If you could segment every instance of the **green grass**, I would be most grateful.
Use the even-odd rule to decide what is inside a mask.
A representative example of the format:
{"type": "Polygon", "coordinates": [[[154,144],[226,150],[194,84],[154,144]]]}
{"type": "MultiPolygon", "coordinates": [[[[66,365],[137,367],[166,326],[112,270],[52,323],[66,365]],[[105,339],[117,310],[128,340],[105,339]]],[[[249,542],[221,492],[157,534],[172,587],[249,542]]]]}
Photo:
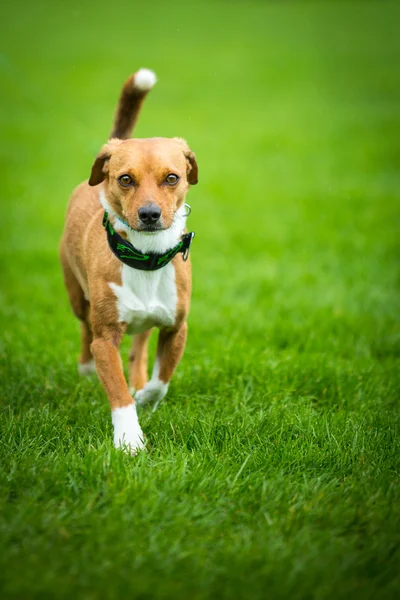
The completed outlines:
{"type": "Polygon", "coordinates": [[[170,4],[105,2],[31,3],[18,1],[1,7],[1,161],[1,312],[0,581],[2,598],[152,598],[197,599],[222,598],[281,599],[394,598],[400,593],[399,397],[400,393],[399,250],[400,199],[399,150],[400,45],[397,2],[223,2],[170,4]],[[80,336],[66,298],[57,253],[67,199],[75,184],[88,177],[93,158],[108,134],[120,84],[138,66],[152,67],[160,82],[148,98],[136,133],[140,136],[185,136],[198,156],[201,183],[191,190],[194,284],[187,350],[165,401],[156,413],[142,412],[141,421],[148,438],[149,451],[133,459],[113,449],[109,407],[97,379],[80,380],[75,370],[80,336]]]}

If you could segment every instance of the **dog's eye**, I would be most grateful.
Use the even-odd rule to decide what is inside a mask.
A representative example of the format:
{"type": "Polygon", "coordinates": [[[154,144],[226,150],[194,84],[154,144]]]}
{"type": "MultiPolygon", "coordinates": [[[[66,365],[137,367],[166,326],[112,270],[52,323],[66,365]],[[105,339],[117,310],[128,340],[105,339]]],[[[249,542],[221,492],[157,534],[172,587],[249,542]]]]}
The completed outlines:
{"type": "Polygon", "coordinates": [[[127,174],[122,174],[118,179],[118,181],[122,187],[130,187],[134,183],[131,177],[127,174]]]}
{"type": "Polygon", "coordinates": [[[169,184],[170,185],[174,185],[179,181],[179,177],[175,174],[171,173],[165,179],[165,183],[169,184]]]}

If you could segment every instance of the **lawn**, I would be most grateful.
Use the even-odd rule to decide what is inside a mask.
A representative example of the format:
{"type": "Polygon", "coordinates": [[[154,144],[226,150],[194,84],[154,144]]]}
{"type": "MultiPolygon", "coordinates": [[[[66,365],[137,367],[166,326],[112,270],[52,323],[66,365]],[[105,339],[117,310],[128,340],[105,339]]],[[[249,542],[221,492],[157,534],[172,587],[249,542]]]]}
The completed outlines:
{"type": "MultiPolygon", "coordinates": [[[[232,2],[172,3],[96,2],[36,3],[18,0],[1,6],[1,245],[0,594],[2,598],[167,599],[392,599],[400,593],[400,452],[399,433],[400,359],[399,280],[400,173],[398,167],[400,130],[400,7],[394,2],[232,2]],[[77,183],[88,177],[93,158],[108,135],[120,85],[140,65],[154,69],[160,80],[146,101],[136,133],[139,137],[183,135],[198,155],[200,183],[190,191],[190,228],[197,232],[192,252],[194,283],[187,350],[165,400],[156,412],[142,411],[141,422],[148,439],[148,450],[134,459],[113,449],[109,405],[97,378],[78,378],[79,325],[70,312],[58,260],[58,244],[69,194],[77,183]]],[[[130,341],[125,339],[122,350],[126,359],[130,341]]]]}

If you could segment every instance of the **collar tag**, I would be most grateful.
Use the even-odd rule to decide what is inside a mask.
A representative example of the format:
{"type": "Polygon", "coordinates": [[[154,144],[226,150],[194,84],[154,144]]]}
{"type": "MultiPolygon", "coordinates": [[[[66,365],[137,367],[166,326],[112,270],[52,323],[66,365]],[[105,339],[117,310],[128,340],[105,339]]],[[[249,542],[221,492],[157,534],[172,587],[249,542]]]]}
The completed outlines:
{"type": "Polygon", "coordinates": [[[182,237],[184,244],[183,261],[185,261],[186,262],[189,256],[191,246],[195,233],[193,232],[189,232],[191,233],[184,234],[182,237]]]}

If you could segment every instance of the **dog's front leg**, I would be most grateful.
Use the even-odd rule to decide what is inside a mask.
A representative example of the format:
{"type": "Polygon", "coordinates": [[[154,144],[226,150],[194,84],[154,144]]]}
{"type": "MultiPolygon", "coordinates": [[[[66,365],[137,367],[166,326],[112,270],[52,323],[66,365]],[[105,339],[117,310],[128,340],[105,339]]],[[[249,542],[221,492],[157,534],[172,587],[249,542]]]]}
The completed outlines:
{"type": "Polygon", "coordinates": [[[148,341],[152,330],[150,330],[134,335],[131,348],[129,355],[129,388],[132,395],[137,390],[143,389],[148,380],[148,341]]]}
{"type": "Polygon", "coordinates": [[[105,390],[109,400],[112,413],[112,420],[114,428],[114,447],[124,447],[133,454],[144,447],[144,435],[138,421],[135,403],[130,394],[123,372],[121,358],[119,352],[119,347],[122,336],[122,330],[110,329],[102,330],[101,335],[96,335],[91,346],[91,350],[95,359],[98,376],[105,390]]]}
{"type": "Polygon", "coordinates": [[[186,342],[187,334],[187,325],[185,321],[177,330],[170,331],[161,330],[158,337],[157,356],[154,366],[151,379],[143,388],[136,393],[135,398],[139,405],[143,405],[149,403],[153,403],[153,410],[155,410],[160,402],[165,396],[168,390],[170,380],[183,354],[186,342]]]}

